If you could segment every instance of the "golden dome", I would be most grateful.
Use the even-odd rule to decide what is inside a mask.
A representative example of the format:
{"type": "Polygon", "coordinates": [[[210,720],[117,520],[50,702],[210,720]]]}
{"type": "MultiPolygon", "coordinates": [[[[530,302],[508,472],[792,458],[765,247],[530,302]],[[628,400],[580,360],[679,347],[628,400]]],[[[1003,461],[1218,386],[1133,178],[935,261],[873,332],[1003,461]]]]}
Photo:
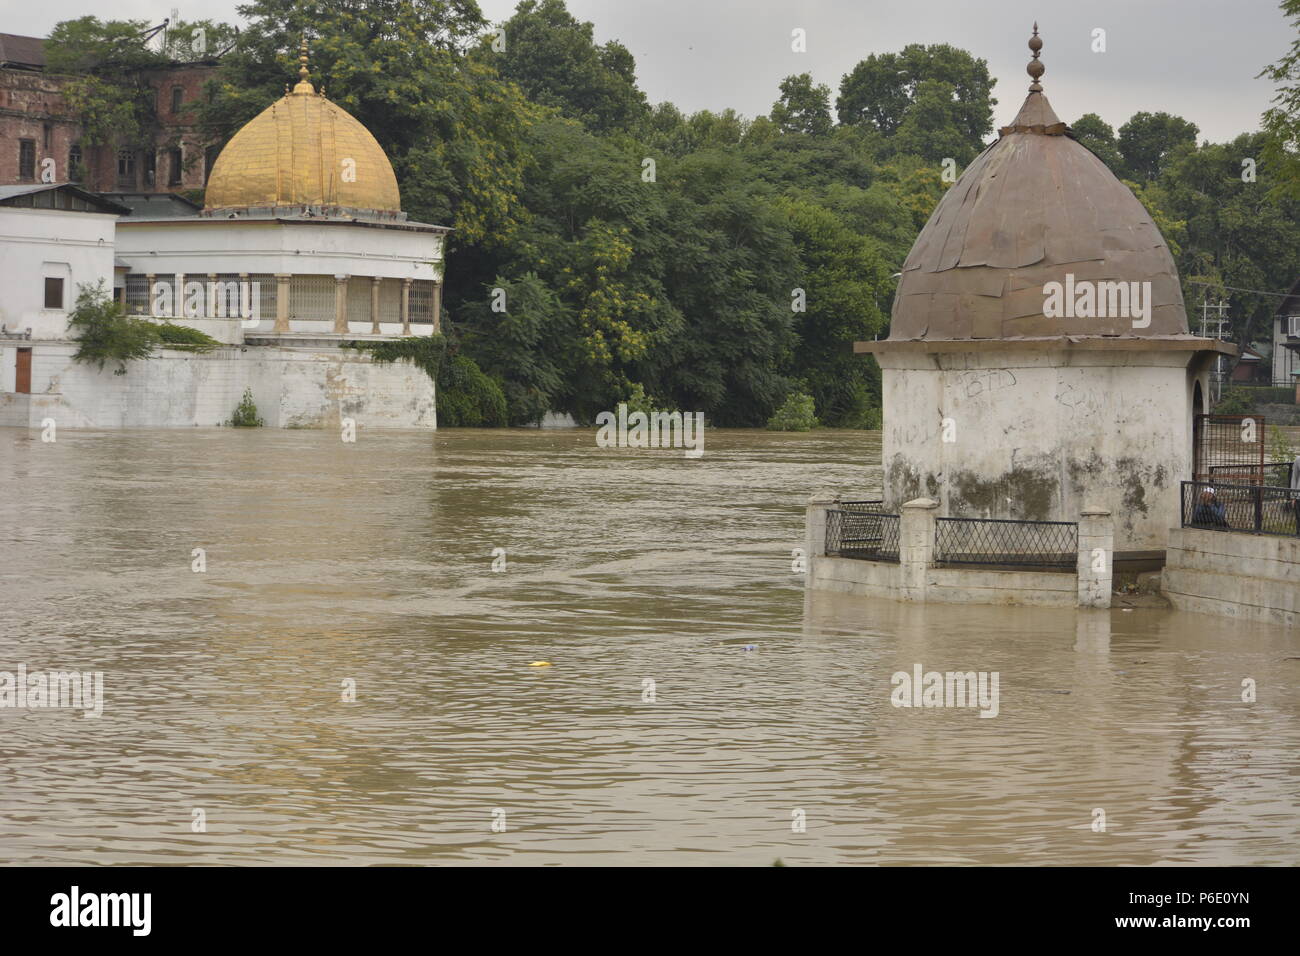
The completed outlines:
{"type": "Polygon", "coordinates": [[[292,90],[245,125],[227,144],[215,162],[206,191],[206,211],[256,207],[317,206],[392,213],[400,212],[400,197],[395,174],[381,146],[357,119],[316,91],[307,78],[305,47],[301,56],[300,80],[292,90]]]}

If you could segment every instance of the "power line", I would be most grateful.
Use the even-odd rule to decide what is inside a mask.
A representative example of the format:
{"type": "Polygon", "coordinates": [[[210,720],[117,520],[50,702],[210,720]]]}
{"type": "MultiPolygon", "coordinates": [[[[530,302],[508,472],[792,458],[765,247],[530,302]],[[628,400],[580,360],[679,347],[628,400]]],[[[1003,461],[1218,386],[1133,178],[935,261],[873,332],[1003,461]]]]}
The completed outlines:
{"type": "Polygon", "coordinates": [[[1216,283],[1194,280],[1185,280],[1190,284],[1194,284],[1233,291],[1278,297],[1284,299],[1292,297],[1292,293],[1281,293],[1227,286],[1216,283]]]}

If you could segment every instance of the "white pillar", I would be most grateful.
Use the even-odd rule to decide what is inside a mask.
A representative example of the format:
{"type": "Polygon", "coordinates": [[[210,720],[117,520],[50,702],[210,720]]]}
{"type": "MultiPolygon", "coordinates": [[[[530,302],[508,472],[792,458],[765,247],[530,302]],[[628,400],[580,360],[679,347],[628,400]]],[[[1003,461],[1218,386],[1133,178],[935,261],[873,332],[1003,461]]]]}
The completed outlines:
{"type": "Polygon", "coordinates": [[[933,557],[938,502],[928,498],[916,498],[902,505],[900,516],[899,542],[900,550],[900,599],[906,601],[924,602],[926,598],[927,580],[933,557]]]}
{"type": "Polygon", "coordinates": [[[1081,512],[1078,527],[1078,554],[1077,565],[1078,587],[1078,603],[1080,607],[1109,608],[1111,603],[1114,551],[1114,535],[1112,515],[1109,510],[1097,508],[1086,508],[1081,512]]]}
{"type": "Polygon", "coordinates": [[[810,589],[815,586],[814,577],[818,559],[826,556],[826,534],[827,512],[840,502],[837,494],[826,489],[813,494],[807,502],[806,511],[804,548],[805,560],[805,588],[810,589]]]}

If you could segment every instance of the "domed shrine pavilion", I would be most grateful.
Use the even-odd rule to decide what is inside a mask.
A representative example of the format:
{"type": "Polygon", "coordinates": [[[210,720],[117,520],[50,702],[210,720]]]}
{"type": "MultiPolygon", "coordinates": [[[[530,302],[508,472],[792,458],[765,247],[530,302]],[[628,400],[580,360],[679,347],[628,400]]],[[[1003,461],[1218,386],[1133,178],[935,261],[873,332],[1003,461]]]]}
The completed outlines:
{"type": "Polygon", "coordinates": [[[1141,203],[1055,114],[1042,89],[1041,40],[1034,25],[1029,93],[1016,117],[950,187],[916,240],[902,269],[887,340],[857,343],[855,351],[874,354],[882,367],[884,498],[893,509],[918,496],[935,499],[943,516],[1075,521],[1085,507],[1112,511],[1117,561],[1163,550],[1170,527],[1179,524],[1179,482],[1193,477],[1193,416],[1205,411],[1209,371],[1216,353],[1233,347],[1189,334],[1176,267],[1160,232],[1141,203]]]}

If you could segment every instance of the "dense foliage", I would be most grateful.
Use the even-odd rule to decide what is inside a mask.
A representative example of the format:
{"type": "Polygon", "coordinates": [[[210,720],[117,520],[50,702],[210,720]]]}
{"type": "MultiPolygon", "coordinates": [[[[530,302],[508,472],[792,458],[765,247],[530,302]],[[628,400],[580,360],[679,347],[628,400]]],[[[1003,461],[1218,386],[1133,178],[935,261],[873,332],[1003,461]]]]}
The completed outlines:
{"type": "MultiPolygon", "coordinates": [[[[809,72],[784,78],[769,116],[746,118],[730,110],[686,115],[669,103],[647,104],[630,51],[617,41],[596,44],[591,24],[574,19],[562,0],[526,0],[497,28],[486,21],[474,0],[249,0],[239,11],[248,19],[211,85],[200,118],[220,143],[277,97],[294,75],[300,39],[310,41],[312,80],[366,124],[394,163],[406,210],[417,220],[451,225],[443,315],[449,346],[435,358],[404,356],[433,367],[443,424],[525,424],[554,409],[585,420],[634,397],[685,411],[704,411],[714,425],[762,426],[798,392],[811,396],[815,418],[832,427],[871,427],[879,423],[879,368],[851,351],[851,342],[885,335],[895,280],[911,244],[950,182],[991,140],[996,102],[986,62],[950,45],[917,45],[863,59],[832,89],[809,72]]],[[[1192,317],[1204,300],[1228,299],[1238,342],[1264,338],[1277,299],[1235,289],[1287,290],[1300,268],[1300,47],[1269,73],[1284,89],[1263,133],[1247,133],[1228,144],[1197,144],[1197,126],[1169,113],[1138,111],[1116,131],[1093,113],[1079,118],[1074,135],[1133,187],[1171,243],[1192,317]]],[[[92,63],[99,76],[130,28],[85,17],[55,30],[68,63],[92,63]]],[[[1284,0],[1282,7],[1300,23],[1300,0],[1284,0]]]]}

